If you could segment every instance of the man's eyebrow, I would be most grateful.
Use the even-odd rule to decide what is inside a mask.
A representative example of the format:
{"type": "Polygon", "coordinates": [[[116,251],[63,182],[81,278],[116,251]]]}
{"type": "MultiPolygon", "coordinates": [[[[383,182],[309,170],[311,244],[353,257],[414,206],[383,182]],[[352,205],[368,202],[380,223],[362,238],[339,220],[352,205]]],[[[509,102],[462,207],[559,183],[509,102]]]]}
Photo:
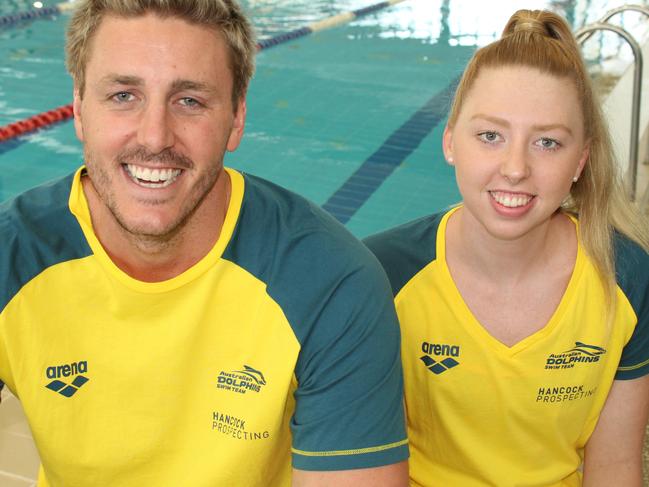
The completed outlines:
{"type": "MultiPolygon", "coordinates": [[[[206,83],[183,79],[177,79],[172,82],[170,90],[173,94],[180,91],[188,90],[208,93],[214,91],[213,87],[206,83]]],[[[99,83],[104,84],[113,85],[113,84],[139,87],[144,85],[145,83],[143,79],[137,76],[115,74],[111,73],[101,78],[99,83]]]]}
{"type": "MultiPolygon", "coordinates": [[[[568,125],[558,123],[551,124],[533,125],[532,128],[537,131],[547,131],[555,129],[565,130],[569,135],[573,136],[573,132],[568,125]]],[[[506,120],[501,118],[479,113],[470,118],[471,120],[482,119],[496,124],[504,127],[508,128],[512,125],[506,120]]]]}
{"type": "Polygon", "coordinates": [[[173,81],[171,87],[171,92],[176,92],[188,90],[209,93],[215,91],[213,87],[206,83],[195,81],[182,79],[178,79],[173,81]]]}
{"type": "Polygon", "coordinates": [[[142,78],[135,76],[114,74],[112,73],[107,75],[106,75],[100,79],[100,84],[115,84],[135,86],[140,86],[144,84],[144,82],[142,78]]]}

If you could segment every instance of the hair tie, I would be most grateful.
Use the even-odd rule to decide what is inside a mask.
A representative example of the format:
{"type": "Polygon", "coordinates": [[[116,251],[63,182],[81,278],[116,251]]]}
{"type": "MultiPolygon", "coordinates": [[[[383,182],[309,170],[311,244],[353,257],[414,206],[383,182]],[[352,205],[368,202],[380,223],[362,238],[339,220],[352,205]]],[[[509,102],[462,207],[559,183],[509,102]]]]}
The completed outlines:
{"type": "Polygon", "coordinates": [[[535,19],[527,19],[516,23],[514,27],[514,32],[518,32],[527,31],[536,32],[547,36],[547,30],[545,25],[541,22],[535,19]]]}

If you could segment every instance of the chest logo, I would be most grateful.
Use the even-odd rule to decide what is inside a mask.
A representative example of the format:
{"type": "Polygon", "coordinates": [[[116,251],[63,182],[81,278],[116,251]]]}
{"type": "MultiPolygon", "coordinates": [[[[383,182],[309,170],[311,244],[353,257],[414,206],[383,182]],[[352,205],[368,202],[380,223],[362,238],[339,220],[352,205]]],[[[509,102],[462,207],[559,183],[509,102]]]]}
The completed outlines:
{"type": "Polygon", "coordinates": [[[81,387],[90,380],[83,374],[87,374],[88,370],[88,365],[86,360],[64,365],[50,366],[46,368],[46,378],[51,381],[45,387],[65,397],[69,398],[76,394],[81,387]]]}
{"type": "Polygon", "coordinates": [[[217,388],[242,394],[250,392],[258,394],[267,383],[263,373],[245,363],[242,370],[226,371],[221,371],[218,376],[217,381],[217,388]]]}
{"type": "Polygon", "coordinates": [[[459,365],[459,360],[455,360],[460,356],[460,348],[458,345],[438,344],[423,342],[422,345],[422,350],[425,354],[419,358],[424,364],[427,369],[436,375],[442,374],[442,373],[459,365]]]}
{"type": "Polygon", "coordinates": [[[545,369],[555,370],[558,369],[569,369],[575,367],[576,364],[585,363],[594,363],[599,361],[601,356],[606,353],[605,349],[601,347],[580,342],[575,342],[575,346],[567,351],[555,354],[550,354],[546,361],[545,369]]]}

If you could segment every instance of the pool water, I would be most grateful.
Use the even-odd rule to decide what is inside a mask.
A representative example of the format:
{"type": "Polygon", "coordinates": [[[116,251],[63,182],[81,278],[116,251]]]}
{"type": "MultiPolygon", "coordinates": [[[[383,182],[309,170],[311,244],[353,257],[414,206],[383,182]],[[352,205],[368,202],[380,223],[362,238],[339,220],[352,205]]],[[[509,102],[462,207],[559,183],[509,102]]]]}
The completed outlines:
{"type": "MultiPolygon", "coordinates": [[[[516,1],[487,2],[462,0],[408,0],[358,20],[262,51],[257,56],[257,71],[249,89],[246,133],[239,149],[225,158],[229,166],[264,177],[300,193],[331,211],[360,237],[438,210],[459,200],[452,170],[442,158],[440,141],[454,84],[475,48],[496,38],[509,16],[521,3],[516,1]]],[[[63,64],[64,32],[69,16],[63,15],[53,19],[35,21],[0,30],[0,126],[70,103],[72,86],[63,64]]],[[[69,173],[82,163],[83,155],[70,121],[0,144],[0,202],[32,186],[69,173]]],[[[347,0],[253,1],[241,2],[250,15],[261,40],[335,14],[367,6],[375,1],[347,0]]],[[[527,1],[526,8],[549,8],[564,14],[576,26],[592,21],[608,9],[607,2],[578,1],[527,1]]],[[[29,9],[30,1],[9,0],[0,4],[0,15],[29,9]]]]}

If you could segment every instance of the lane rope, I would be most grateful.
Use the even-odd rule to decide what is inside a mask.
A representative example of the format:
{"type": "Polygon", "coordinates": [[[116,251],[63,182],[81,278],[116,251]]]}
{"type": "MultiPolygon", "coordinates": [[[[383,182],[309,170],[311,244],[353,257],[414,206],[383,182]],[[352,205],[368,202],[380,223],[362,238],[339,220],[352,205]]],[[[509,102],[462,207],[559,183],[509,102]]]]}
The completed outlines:
{"type": "Polygon", "coordinates": [[[258,49],[261,50],[320,31],[328,29],[378,11],[390,6],[403,2],[404,0],[387,0],[362,8],[353,11],[341,13],[310,24],[304,27],[297,29],[263,40],[258,43],[258,49]]]}
{"type": "MultiPolygon", "coordinates": [[[[400,3],[406,0],[387,0],[356,10],[335,15],[294,30],[258,42],[256,47],[259,51],[320,31],[331,28],[369,14],[374,13],[387,7],[400,3]]],[[[0,127],[0,143],[73,118],[73,108],[71,103],[36,115],[24,120],[19,121],[0,127]]],[[[8,16],[0,17],[0,27],[27,20],[50,16],[69,11],[74,7],[75,1],[58,4],[54,7],[38,9],[8,16]]]]}
{"type": "Polygon", "coordinates": [[[51,7],[47,7],[35,8],[30,10],[2,16],[0,16],[0,28],[12,26],[23,22],[45,18],[53,18],[58,15],[69,11],[74,7],[75,3],[74,1],[70,2],[64,2],[51,7]]]}
{"type": "Polygon", "coordinates": [[[67,120],[73,117],[73,106],[69,104],[36,115],[26,119],[15,122],[0,128],[0,143],[27,133],[35,131],[41,128],[49,126],[62,121],[67,120]]]}

